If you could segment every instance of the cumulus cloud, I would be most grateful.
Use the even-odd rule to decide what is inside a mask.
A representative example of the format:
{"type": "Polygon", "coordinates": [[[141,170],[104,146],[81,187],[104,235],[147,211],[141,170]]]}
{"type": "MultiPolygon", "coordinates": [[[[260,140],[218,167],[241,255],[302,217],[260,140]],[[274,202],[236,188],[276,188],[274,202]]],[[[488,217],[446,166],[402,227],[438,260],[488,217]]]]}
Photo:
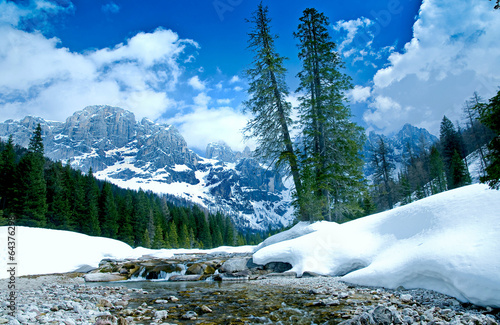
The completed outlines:
{"type": "Polygon", "coordinates": [[[205,83],[200,80],[198,76],[193,76],[195,77],[190,78],[188,82],[188,83],[193,89],[201,91],[205,90],[206,87],[205,83]]]}
{"type": "Polygon", "coordinates": [[[366,102],[371,95],[371,87],[365,87],[357,85],[347,93],[347,97],[354,103],[359,103],[366,102]]]}
{"type": "MultiPolygon", "coordinates": [[[[178,62],[181,55],[189,47],[195,48],[199,45],[192,41],[180,39],[176,33],[160,28],[150,33],[139,33],[126,41],[113,47],[78,53],[62,46],[58,38],[47,38],[40,32],[30,32],[17,27],[28,15],[23,8],[2,2],[0,8],[5,10],[0,17],[0,111],[2,118],[11,118],[18,119],[28,115],[35,115],[54,120],[63,120],[74,111],[93,104],[106,104],[119,106],[132,111],[139,117],[158,118],[163,112],[176,106],[175,102],[165,91],[175,90],[181,70],[178,62]]],[[[51,2],[37,1],[39,10],[57,10],[51,2]]]]}
{"type": "Polygon", "coordinates": [[[249,117],[230,107],[226,107],[211,108],[205,104],[205,100],[195,100],[195,106],[190,113],[177,114],[176,116],[167,120],[167,123],[175,125],[186,140],[189,146],[204,151],[208,143],[221,140],[225,142],[234,150],[242,151],[246,146],[251,144],[244,142],[242,131],[248,121],[249,117]]]}
{"type": "Polygon", "coordinates": [[[426,127],[436,134],[443,115],[447,115],[451,120],[460,120],[461,108],[465,100],[476,91],[485,98],[489,98],[495,94],[500,83],[500,20],[497,13],[487,1],[424,0],[421,6],[418,18],[413,27],[413,38],[406,44],[401,52],[394,52],[388,57],[389,64],[374,75],[373,97],[377,99],[370,105],[371,110],[364,115],[365,121],[376,127],[388,132],[398,128],[405,122],[410,122],[416,125],[426,127]],[[407,120],[403,121],[398,114],[406,114],[407,120]],[[404,111],[408,107],[414,107],[419,109],[404,111]],[[382,104],[387,103],[391,102],[390,107],[382,104]]]}

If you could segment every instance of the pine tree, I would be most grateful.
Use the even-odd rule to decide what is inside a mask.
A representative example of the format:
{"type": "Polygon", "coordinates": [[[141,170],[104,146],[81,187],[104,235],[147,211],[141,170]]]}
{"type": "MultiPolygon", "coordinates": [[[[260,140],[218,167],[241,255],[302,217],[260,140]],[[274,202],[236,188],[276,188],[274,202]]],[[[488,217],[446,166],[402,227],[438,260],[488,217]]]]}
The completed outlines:
{"type": "Polygon", "coordinates": [[[151,248],[150,234],[149,233],[147,228],[146,228],[143,235],[142,242],[142,247],[147,248],[151,248]]]}
{"type": "Polygon", "coordinates": [[[435,194],[442,192],[446,190],[446,182],[444,168],[444,164],[440,154],[436,146],[432,146],[430,154],[430,180],[432,183],[432,193],[435,194]]]}
{"type": "Polygon", "coordinates": [[[84,194],[86,203],[83,216],[80,220],[80,227],[83,233],[93,236],[97,236],[101,235],[101,230],[99,220],[99,189],[96,183],[96,181],[93,175],[92,168],[90,168],[88,173],[84,179],[84,194]]]}
{"type": "Polygon", "coordinates": [[[225,224],[226,222],[224,237],[224,244],[230,246],[234,246],[235,244],[235,231],[234,226],[230,218],[231,217],[225,217],[225,224]]]}
{"type": "Polygon", "coordinates": [[[179,235],[179,244],[180,248],[191,248],[191,245],[190,238],[188,230],[187,225],[186,223],[183,223],[180,230],[179,235]]]}
{"type": "Polygon", "coordinates": [[[112,238],[117,238],[118,228],[118,214],[112,191],[111,183],[105,182],[101,191],[99,199],[99,218],[101,231],[101,235],[105,237],[112,238]]]}
{"type": "Polygon", "coordinates": [[[46,221],[47,204],[46,199],[46,183],[44,177],[44,167],[45,163],[43,142],[42,137],[42,130],[39,123],[30,141],[28,151],[21,159],[16,169],[15,186],[14,193],[15,197],[14,202],[14,211],[18,216],[18,225],[38,227],[46,227],[46,221]]]}
{"type": "Polygon", "coordinates": [[[444,115],[441,125],[440,130],[440,140],[442,155],[445,167],[446,178],[447,178],[448,189],[455,188],[450,184],[454,184],[453,177],[452,162],[454,158],[455,152],[457,152],[462,160],[466,157],[463,152],[464,145],[461,136],[455,128],[454,124],[444,115]]]}
{"type": "Polygon", "coordinates": [[[117,202],[117,207],[119,212],[118,217],[118,239],[130,245],[134,245],[134,238],[132,221],[133,209],[133,202],[132,191],[128,190],[123,198],[118,195],[117,202]]]}
{"type": "Polygon", "coordinates": [[[165,248],[166,244],[164,240],[163,230],[160,224],[158,224],[156,225],[155,234],[154,236],[152,248],[157,249],[165,248]]]}
{"type": "Polygon", "coordinates": [[[61,162],[56,162],[50,166],[46,173],[47,187],[47,199],[48,203],[47,220],[47,226],[50,228],[70,230],[71,209],[69,199],[70,189],[67,188],[67,184],[65,184],[63,168],[61,162]]]}
{"type": "Polygon", "coordinates": [[[15,183],[16,167],[16,155],[14,149],[13,139],[11,134],[4,149],[0,154],[0,209],[4,210],[8,208],[12,205],[12,201],[14,196],[14,191],[13,184],[15,183]]]}
{"type": "Polygon", "coordinates": [[[135,207],[133,216],[134,224],[134,231],[135,245],[140,246],[144,245],[143,240],[144,231],[147,227],[148,222],[150,205],[149,200],[146,194],[143,190],[139,190],[138,194],[135,197],[134,203],[134,207],[135,207]]]}
{"type": "Polygon", "coordinates": [[[448,185],[450,190],[459,187],[470,184],[471,182],[470,176],[465,164],[459,153],[456,150],[453,155],[452,159],[450,163],[450,176],[448,185]]]}
{"type": "Polygon", "coordinates": [[[488,183],[491,188],[500,189],[500,89],[496,95],[490,99],[488,105],[483,108],[480,113],[480,118],[481,122],[491,129],[495,134],[495,136],[488,145],[489,152],[487,156],[488,164],[486,168],[486,176],[480,178],[481,182],[488,183]]]}
{"type": "Polygon", "coordinates": [[[392,172],[395,168],[394,164],[390,161],[389,156],[390,151],[387,145],[382,136],[378,139],[377,147],[372,148],[372,155],[371,164],[375,169],[374,180],[376,184],[381,184],[378,189],[382,189],[380,196],[385,199],[388,208],[392,210],[394,202],[393,195],[393,185],[392,172]]]}
{"type": "Polygon", "coordinates": [[[245,111],[250,113],[254,116],[248,123],[245,129],[247,138],[255,138],[258,145],[254,153],[269,162],[275,163],[278,168],[284,166],[289,167],[291,172],[295,187],[299,214],[302,219],[307,218],[302,208],[302,186],[299,173],[299,168],[289,129],[292,122],[290,118],[291,106],[285,99],[289,93],[285,81],[286,70],[282,64],[286,58],[279,55],[276,51],[274,42],[277,37],[271,34],[271,20],[268,16],[268,8],[261,3],[249,21],[254,26],[249,34],[249,47],[254,53],[254,59],[252,67],[245,72],[249,80],[249,87],[248,94],[250,99],[244,102],[245,111]]]}
{"type": "Polygon", "coordinates": [[[305,191],[314,194],[312,205],[320,208],[321,218],[328,220],[334,218],[337,222],[345,215],[352,214],[357,208],[358,193],[364,188],[362,169],[363,163],[359,153],[364,141],[362,129],[350,121],[351,113],[346,103],[345,92],[352,87],[349,77],[339,71],[343,66],[340,56],[335,50],[336,46],[328,33],[329,27],[328,18],[314,9],[306,9],[300,19],[298,30],[294,35],[299,41],[299,57],[302,61],[303,69],[298,75],[301,83],[297,91],[305,94],[300,99],[300,116],[303,129],[303,135],[304,155],[302,180],[311,187],[304,187],[305,191]],[[314,177],[313,181],[306,181],[306,177],[314,177]]]}
{"type": "Polygon", "coordinates": [[[176,224],[172,221],[171,221],[168,226],[168,235],[169,243],[172,248],[179,248],[179,239],[177,231],[177,228],[176,224]]]}

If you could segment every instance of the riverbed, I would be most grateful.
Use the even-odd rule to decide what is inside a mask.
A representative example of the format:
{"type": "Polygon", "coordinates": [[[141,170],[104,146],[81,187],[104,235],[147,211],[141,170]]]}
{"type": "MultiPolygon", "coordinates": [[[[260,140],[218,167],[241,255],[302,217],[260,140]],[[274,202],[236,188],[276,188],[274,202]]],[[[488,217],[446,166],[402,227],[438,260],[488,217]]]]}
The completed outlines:
{"type": "Polygon", "coordinates": [[[498,310],[463,304],[453,298],[427,290],[406,290],[402,288],[395,290],[350,286],[333,277],[310,277],[298,278],[287,276],[274,276],[258,280],[239,282],[200,281],[196,282],[136,281],[105,283],[85,283],[80,273],[21,277],[16,280],[16,317],[8,316],[7,291],[7,280],[0,280],[1,300],[0,324],[167,324],[372,324],[498,324],[498,310]]]}

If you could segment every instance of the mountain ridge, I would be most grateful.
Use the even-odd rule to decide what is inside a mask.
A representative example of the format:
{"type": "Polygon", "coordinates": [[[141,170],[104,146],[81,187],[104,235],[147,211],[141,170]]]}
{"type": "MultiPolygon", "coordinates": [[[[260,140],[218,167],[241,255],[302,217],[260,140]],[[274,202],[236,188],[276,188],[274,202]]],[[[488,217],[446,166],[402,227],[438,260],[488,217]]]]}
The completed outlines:
{"type": "MultiPolygon", "coordinates": [[[[212,211],[219,210],[231,216],[236,227],[257,230],[287,226],[294,221],[292,192],[294,188],[290,178],[258,162],[248,147],[242,152],[234,151],[223,141],[207,144],[205,159],[190,149],[184,138],[174,126],[156,123],[146,118],[137,121],[134,114],[121,108],[104,105],[87,107],[69,116],[65,122],[48,121],[38,117],[28,116],[18,121],[8,120],[0,124],[0,137],[7,138],[11,133],[15,143],[27,148],[35,126],[41,124],[46,156],[56,161],[60,160],[85,173],[91,168],[97,178],[109,181],[124,188],[150,190],[156,193],[173,195],[198,204],[212,211]]],[[[404,163],[403,151],[408,144],[417,155],[419,150],[416,140],[422,138],[431,145],[438,139],[423,129],[406,124],[400,131],[390,137],[382,136],[390,146],[392,159],[401,167],[404,163]]],[[[365,165],[364,172],[368,179],[373,172],[370,166],[370,146],[374,145],[381,135],[371,132],[364,148],[365,165]]]]}

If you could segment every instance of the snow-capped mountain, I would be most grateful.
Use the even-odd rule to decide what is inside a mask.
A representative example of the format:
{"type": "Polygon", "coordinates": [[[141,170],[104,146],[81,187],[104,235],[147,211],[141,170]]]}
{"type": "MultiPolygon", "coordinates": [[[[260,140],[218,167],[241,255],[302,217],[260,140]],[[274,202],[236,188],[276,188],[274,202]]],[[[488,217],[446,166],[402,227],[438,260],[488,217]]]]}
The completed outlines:
{"type": "Polygon", "coordinates": [[[364,173],[367,178],[371,178],[374,172],[373,166],[371,164],[372,153],[378,146],[381,136],[384,141],[389,151],[388,155],[390,162],[394,164],[396,168],[394,172],[397,174],[402,168],[410,159],[410,155],[416,157],[420,155],[423,149],[428,150],[438,141],[437,137],[431,134],[425,129],[416,127],[406,123],[399,132],[388,136],[381,135],[374,132],[370,132],[363,149],[363,153],[365,164],[364,169],[364,173]]]}
{"type": "Polygon", "coordinates": [[[261,165],[251,157],[249,148],[242,153],[234,152],[225,143],[212,143],[207,148],[207,158],[202,158],[189,149],[183,137],[174,126],[157,124],[147,119],[136,121],[134,114],[121,108],[106,106],[91,106],[73,114],[64,122],[55,122],[36,117],[26,117],[20,121],[8,120],[0,124],[0,137],[5,140],[11,134],[15,143],[27,147],[36,125],[41,124],[46,156],[52,159],[70,163],[74,167],[87,173],[90,167],[98,179],[105,179],[123,188],[150,190],[159,194],[170,194],[201,205],[213,211],[220,210],[231,216],[237,227],[261,230],[288,225],[293,219],[293,210],[291,206],[291,184],[279,173],[261,165]]]}

